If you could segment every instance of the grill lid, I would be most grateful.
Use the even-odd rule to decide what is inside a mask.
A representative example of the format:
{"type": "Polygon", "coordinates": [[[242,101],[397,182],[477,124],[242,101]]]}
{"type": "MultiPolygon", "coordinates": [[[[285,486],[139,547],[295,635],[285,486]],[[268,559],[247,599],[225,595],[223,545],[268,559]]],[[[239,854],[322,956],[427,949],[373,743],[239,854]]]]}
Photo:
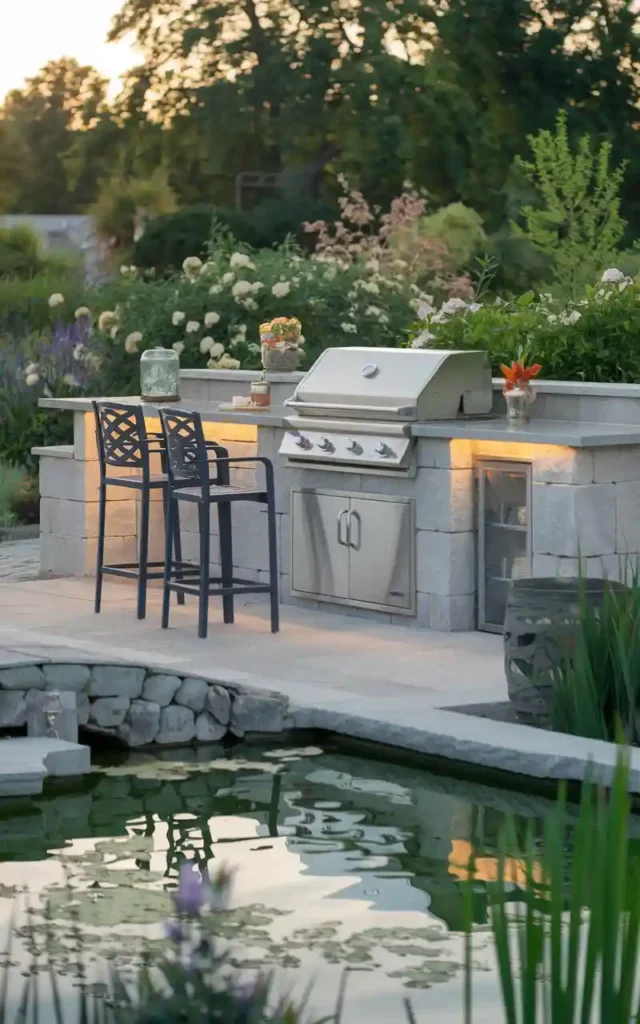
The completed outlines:
{"type": "Polygon", "coordinates": [[[492,404],[491,372],[487,352],[477,350],[455,351],[428,349],[394,349],[350,347],[326,349],[297,386],[293,397],[284,403],[302,416],[344,416],[354,418],[420,420],[453,418],[461,412],[470,415],[489,414],[492,404]]]}

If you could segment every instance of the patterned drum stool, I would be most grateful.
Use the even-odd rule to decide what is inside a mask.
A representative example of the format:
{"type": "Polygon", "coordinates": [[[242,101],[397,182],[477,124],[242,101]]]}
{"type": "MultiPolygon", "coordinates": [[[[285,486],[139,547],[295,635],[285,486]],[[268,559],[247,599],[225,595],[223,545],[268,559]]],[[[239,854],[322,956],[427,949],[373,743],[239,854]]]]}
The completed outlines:
{"type": "Polygon", "coordinates": [[[512,581],[508,594],[504,630],[505,671],[509,697],[518,712],[533,715],[545,715],[549,709],[554,670],[561,664],[577,632],[581,599],[591,607],[602,607],[605,591],[624,592],[630,589],[621,583],[594,578],[534,578],[512,581]]]}

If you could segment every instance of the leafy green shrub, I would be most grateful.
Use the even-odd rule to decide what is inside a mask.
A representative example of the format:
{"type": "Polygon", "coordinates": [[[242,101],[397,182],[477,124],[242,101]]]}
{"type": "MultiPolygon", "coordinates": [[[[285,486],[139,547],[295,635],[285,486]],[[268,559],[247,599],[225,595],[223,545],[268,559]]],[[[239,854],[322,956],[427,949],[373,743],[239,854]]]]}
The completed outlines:
{"type": "Polygon", "coordinates": [[[156,270],[159,274],[179,270],[187,257],[195,255],[204,260],[208,251],[214,221],[231,232],[239,241],[252,246],[258,245],[260,241],[258,232],[245,215],[204,205],[182,209],[170,214],[158,217],[148,223],[143,234],[133,247],[132,262],[136,267],[156,270]]]}
{"type": "Polygon", "coordinates": [[[458,299],[451,299],[438,310],[427,308],[425,317],[415,330],[412,346],[451,349],[486,349],[490,354],[494,372],[498,375],[500,363],[508,363],[524,354],[543,365],[542,375],[550,379],[613,382],[640,382],[640,280],[632,281],[619,270],[612,268],[604,273],[600,284],[586,287],[582,298],[566,304],[550,295],[542,295],[537,299],[531,291],[510,302],[503,301],[466,303],[458,299]]]}
{"type": "Polygon", "coordinates": [[[337,206],[319,200],[301,199],[289,201],[275,198],[265,200],[255,207],[247,216],[250,223],[254,225],[257,236],[257,245],[271,247],[283,243],[288,235],[301,245],[312,248],[312,240],[304,228],[304,223],[320,220],[335,220],[338,214],[337,206]]]}
{"type": "Polygon", "coordinates": [[[56,270],[47,269],[30,278],[0,277],[0,348],[13,345],[12,339],[21,339],[24,335],[49,329],[52,324],[52,317],[56,314],[49,305],[49,300],[52,295],[63,294],[67,297],[69,305],[75,308],[82,303],[86,287],[82,279],[82,275],[72,261],[59,261],[56,270]]]}
{"type": "Polygon", "coordinates": [[[473,257],[481,252],[486,242],[486,237],[481,216],[473,209],[459,202],[442,207],[435,212],[422,218],[419,225],[419,233],[426,238],[443,243],[449,251],[451,259],[450,269],[458,272],[469,267],[473,257]]]}
{"type": "Polygon", "coordinates": [[[31,227],[25,224],[20,224],[7,228],[0,228],[0,277],[30,277],[39,272],[43,266],[43,261],[41,256],[39,239],[31,227]]]}

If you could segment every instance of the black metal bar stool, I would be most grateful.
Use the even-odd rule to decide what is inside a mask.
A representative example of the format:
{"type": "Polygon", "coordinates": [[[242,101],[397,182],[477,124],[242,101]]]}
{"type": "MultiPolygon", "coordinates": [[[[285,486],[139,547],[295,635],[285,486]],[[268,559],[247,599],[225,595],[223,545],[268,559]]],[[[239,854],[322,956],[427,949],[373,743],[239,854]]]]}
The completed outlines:
{"type": "MultiPolygon", "coordinates": [[[[95,612],[100,613],[103,576],[108,575],[137,579],[137,619],[145,619],[147,580],[164,578],[164,562],[148,561],[150,503],[152,490],[161,489],[166,523],[169,486],[166,471],[166,451],[163,433],[147,432],[142,408],[138,405],[93,401],[100,472],[99,499],[99,518],[95,602],[95,612]],[[140,492],[141,515],[138,562],[105,565],[104,560],[107,486],[125,487],[140,492]],[[160,453],[162,473],[151,474],[150,455],[160,453]],[[109,468],[139,471],[134,475],[108,475],[109,468]]],[[[171,562],[175,556],[176,572],[183,566],[178,508],[171,518],[172,533],[168,556],[171,562]]],[[[184,594],[178,593],[178,603],[184,604],[184,594]]]]}
{"type": "Polygon", "coordinates": [[[171,408],[160,410],[166,448],[170,499],[166,505],[167,519],[165,530],[165,565],[162,619],[162,628],[168,628],[170,592],[196,594],[199,599],[198,637],[203,638],[207,636],[209,596],[222,596],[224,623],[232,623],[234,619],[234,594],[266,592],[270,594],[272,633],[279,631],[278,574],[275,504],[272,462],[262,457],[229,457],[227,450],[218,445],[205,442],[200,414],[171,408]],[[233,558],[231,504],[244,501],[266,504],[269,563],[269,584],[261,584],[233,577],[233,558]],[[171,540],[176,509],[182,500],[198,504],[200,562],[198,570],[189,569],[179,573],[171,568],[171,540]],[[264,466],[265,487],[258,490],[234,486],[230,482],[230,466],[244,463],[260,463],[264,466]],[[221,577],[210,577],[210,512],[212,504],[218,507],[221,577]],[[197,580],[187,581],[197,571],[197,580]],[[207,457],[211,450],[215,458],[207,457]]]}

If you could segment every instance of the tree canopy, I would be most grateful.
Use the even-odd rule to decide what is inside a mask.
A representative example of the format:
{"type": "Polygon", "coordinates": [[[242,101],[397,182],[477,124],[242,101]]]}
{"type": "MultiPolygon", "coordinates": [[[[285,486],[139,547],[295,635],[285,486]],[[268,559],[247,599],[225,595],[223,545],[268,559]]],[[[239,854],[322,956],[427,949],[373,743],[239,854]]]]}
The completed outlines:
{"type": "Polygon", "coordinates": [[[613,165],[626,164],[622,212],[632,235],[640,231],[640,13],[634,0],[299,0],[125,0],[112,25],[111,40],[133,33],[145,62],[127,73],[121,94],[108,104],[105,83],[95,70],[68,59],[51,62],[22,89],[9,93],[0,112],[0,205],[23,212],[73,212],[89,208],[106,180],[142,178],[161,165],[179,203],[233,204],[235,177],[241,171],[278,171],[289,198],[335,196],[337,174],[344,173],[374,203],[387,204],[407,180],[428,192],[434,204],[461,202],[479,211],[488,232],[496,232],[512,218],[521,185],[516,158],[529,156],[527,137],[541,129],[552,130],[558,110],[565,110],[571,139],[588,134],[596,146],[609,142],[613,165]]]}

